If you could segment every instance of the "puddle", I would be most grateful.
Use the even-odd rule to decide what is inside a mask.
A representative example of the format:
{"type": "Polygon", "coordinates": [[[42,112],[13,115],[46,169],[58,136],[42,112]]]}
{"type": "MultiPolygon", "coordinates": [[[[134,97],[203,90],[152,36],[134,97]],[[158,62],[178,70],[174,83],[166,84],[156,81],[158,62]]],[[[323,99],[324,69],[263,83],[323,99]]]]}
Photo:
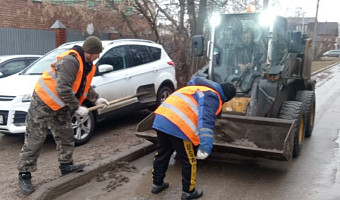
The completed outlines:
{"type": "Polygon", "coordinates": [[[331,79],[335,77],[334,76],[340,69],[340,65],[339,65],[332,67],[316,75],[314,79],[316,80],[316,88],[320,87],[321,86],[327,82],[331,79]]]}
{"type": "Polygon", "coordinates": [[[337,147],[333,149],[334,158],[333,159],[331,163],[324,169],[322,173],[322,177],[319,182],[317,182],[321,187],[313,191],[313,194],[309,194],[312,196],[311,200],[339,200],[340,198],[340,194],[339,190],[340,186],[340,137],[340,131],[339,129],[337,139],[334,141],[337,143],[337,147]]]}

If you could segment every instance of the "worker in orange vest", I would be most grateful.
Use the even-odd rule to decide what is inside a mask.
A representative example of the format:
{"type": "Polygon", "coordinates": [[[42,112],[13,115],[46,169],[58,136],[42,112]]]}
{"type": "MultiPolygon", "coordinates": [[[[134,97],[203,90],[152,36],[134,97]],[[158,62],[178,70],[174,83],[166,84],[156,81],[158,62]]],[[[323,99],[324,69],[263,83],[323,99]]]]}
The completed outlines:
{"type": "Polygon", "coordinates": [[[165,176],[171,156],[176,151],[177,156],[182,162],[182,193],[181,200],[200,198],[203,194],[203,190],[196,188],[196,159],[206,159],[211,152],[213,144],[213,132],[215,124],[215,118],[221,111],[223,102],[227,102],[235,96],[236,90],[232,83],[217,83],[200,77],[196,77],[189,81],[188,85],[176,91],[167,98],[155,111],[156,116],[152,127],[157,131],[157,151],[153,165],[153,186],[151,192],[156,194],[169,187],[169,183],[164,181],[165,176]]]}
{"type": "Polygon", "coordinates": [[[51,65],[50,70],[46,70],[38,81],[33,92],[26,120],[26,127],[25,142],[21,150],[18,164],[19,176],[19,186],[22,193],[27,194],[34,192],[34,188],[31,182],[31,172],[35,171],[37,167],[37,160],[40,154],[41,148],[46,138],[49,129],[53,135],[57,146],[59,166],[62,175],[83,170],[85,164],[74,165],[72,157],[75,143],[74,134],[71,122],[71,113],[75,113],[81,117],[87,116],[89,111],[86,107],[82,106],[82,102],[86,99],[96,105],[108,106],[107,99],[100,98],[91,86],[91,82],[96,70],[95,66],[92,62],[98,58],[103,49],[101,40],[94,36],[90,36],[84,42],[82,46],[75,46],[68,51],[58,56],[56,62],[51,65]]]}

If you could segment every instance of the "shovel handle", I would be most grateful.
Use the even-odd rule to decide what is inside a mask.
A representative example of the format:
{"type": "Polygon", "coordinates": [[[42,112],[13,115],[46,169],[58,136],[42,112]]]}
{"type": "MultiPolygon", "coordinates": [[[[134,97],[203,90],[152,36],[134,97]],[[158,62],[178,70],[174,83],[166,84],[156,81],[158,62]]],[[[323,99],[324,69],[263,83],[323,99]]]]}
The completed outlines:
{"type": "MultiPolygon", "coordinates": [[[[143,95],[145,95],[149,93],[150,92],[142,92],[138,93],[134,95],[127,96],[122,98],[116,99],[112,101],[109,102],[109,106],[110,105],[124,101],[129,99],[143,95]]],[[[94,106],[87,109],[91,112],[101,108],[105,106],[103,105],[98,105],[94,106]]]]}

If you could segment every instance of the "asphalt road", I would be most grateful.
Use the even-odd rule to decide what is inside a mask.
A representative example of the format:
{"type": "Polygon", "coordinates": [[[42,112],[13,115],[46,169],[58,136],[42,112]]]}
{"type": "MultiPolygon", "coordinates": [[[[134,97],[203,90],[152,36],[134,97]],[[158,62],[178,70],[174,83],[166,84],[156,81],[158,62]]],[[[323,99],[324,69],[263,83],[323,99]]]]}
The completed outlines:
{"type": "MultiPolygon", "coordinates": [[[[340,200],[340,176],[338,172],[340,168],[339,136],[340,124],[340,64],[319,74],[314,77],[317,81],[316,90],[316,115],[313,136],[305,139],[303,148],[299,157],[289,162],[285,162],[243,157],[230,154],[226,162],[200,161],[198,165],[197,186],[204,189],[204,196],[200,199],[205,200],[212,199],[255,200],[340,200]]],[[[120,172],[118,177],[125,177],[119,184],[112,187],[112,182],[118,179],[104,174],[105,180],[94,179],[89,183],[57,198],[61,200],[68,199],[108,200],[115,199],[179,199],[181,191],[181,168],[180,163],[172,163],[169,168],[166,179],[170,184],[170,188],[156,196],[150,193],[152,182],[151,174],[153,154],[148,155],[129,164],[136,170],[120,172]]]]}

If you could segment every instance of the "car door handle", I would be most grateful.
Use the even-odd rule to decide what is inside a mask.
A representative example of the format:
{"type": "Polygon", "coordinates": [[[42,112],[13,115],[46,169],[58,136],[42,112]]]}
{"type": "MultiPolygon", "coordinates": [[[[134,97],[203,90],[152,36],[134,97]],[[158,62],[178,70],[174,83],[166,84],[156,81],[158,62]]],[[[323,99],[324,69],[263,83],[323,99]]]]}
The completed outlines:
{"type": "Polygon", "coordinates": [[[130,79],[132,77],[128,74],[125,74],[125,79],[130,79]]]}

